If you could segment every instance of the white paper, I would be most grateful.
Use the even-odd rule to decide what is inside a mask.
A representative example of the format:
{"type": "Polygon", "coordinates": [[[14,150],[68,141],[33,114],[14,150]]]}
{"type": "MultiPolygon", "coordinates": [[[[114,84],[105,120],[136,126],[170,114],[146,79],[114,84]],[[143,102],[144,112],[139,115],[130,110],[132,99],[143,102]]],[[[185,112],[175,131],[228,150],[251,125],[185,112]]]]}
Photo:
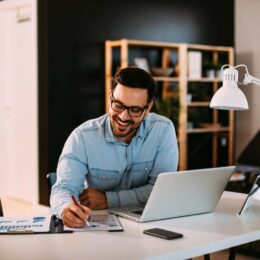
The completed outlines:
{"type": "Polygon", "coordinates": [[[260,178],[260,174],[256,179],[243,205],[241,211],[237,214],[241,215],[251,206],[254,200],[255,199],[260,200],[260,189],[256,183],[257,183],[258,178],[260,178]]]}
{"type": "Polygon", "coordinates": [[[255,191],[255,195],[254,193],[253,198],[260,201],[260,187],[257,191],[256,193],[255,191]]]}
{"type": "Polygon", "coordinates": [[[6,233],[9,231],[23,231],[42,232],[48,232],[50,228],[50,226],[51,216],[35,216],[31,217],[25,216],[27,217],[0,217],[0,233],[6,233]]]}
{"type": "Polygon", "coordinates": [[[87,222],[84,227],[78,228],[72,228],[65,226],[64,225],[64,230],[69,230],[82,232],[83,231],[97,231],[116,230],[120,230],[123,228],[122,227],[118,219],[118,217],[112,214],[92,214],[94,215],[90,215],[90,217],[88,220],[89,225],[88,227],[87,222]]]}
{"type": "Polygon", "coordinates": [[[252,205],[254,197],[253,199],[253,196],[249,196],[251,197],[247,197],[245,202],[239,214],[240,215],[241,215],[252,205]]]}

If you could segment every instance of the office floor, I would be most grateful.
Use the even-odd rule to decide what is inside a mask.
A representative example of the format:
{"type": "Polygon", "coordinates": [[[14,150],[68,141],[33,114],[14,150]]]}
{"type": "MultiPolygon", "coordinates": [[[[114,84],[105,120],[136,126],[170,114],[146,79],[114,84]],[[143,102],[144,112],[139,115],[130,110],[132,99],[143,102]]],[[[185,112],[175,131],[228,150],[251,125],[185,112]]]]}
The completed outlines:
{"type": "MultiPolygon", "coordinates": [[[[229,251],[227,250],[223,251],[221,251],[216,253],[210,254],[210,260],[228,260],[229,255],[229,251]]],[[[258,260],[259,258],[252,257],[240,254],[237,254],[235,260],[258,260]]],[[[191,260],[204,260],[204,257],[202,256],[194,258],[191,260]]]]}

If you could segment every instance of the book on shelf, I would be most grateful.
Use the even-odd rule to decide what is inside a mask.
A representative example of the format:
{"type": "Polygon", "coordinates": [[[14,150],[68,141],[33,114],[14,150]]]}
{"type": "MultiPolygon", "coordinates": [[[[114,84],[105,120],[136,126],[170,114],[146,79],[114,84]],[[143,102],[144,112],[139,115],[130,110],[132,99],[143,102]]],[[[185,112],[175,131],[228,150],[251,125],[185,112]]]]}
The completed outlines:
{"type": "Polygon", "coordinates": [[[188,54],[188,75],[190,79],[200,79],[202,76],[202,53],[199,51],[189,51],[188,54]]]}

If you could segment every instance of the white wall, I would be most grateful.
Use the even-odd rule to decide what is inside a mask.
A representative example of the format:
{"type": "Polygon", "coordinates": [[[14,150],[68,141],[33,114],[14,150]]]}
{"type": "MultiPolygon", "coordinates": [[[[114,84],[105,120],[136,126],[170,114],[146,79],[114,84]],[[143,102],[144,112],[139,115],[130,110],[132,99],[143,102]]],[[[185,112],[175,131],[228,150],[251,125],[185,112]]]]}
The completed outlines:
{"type": "Polygon", "coordinates": [[[36,0],[31,0],[25,1],[7,0],[0,3],[0,196],[10,196],[33,202],[38,202],[38,154],[37,105],[37,43],[36,0]],[[27,7],[19,8],[16,7],[25,3],[27,7]]]}
{"type": "MultiPolygon", "coordinates": [[[[235,37],[236,59],[236,64],[246,64],[251,75],[257,78],[260,78],[260,0],[235,0],[235,37]]],[[[248,100],[249,106],[249,110],[244,112],[236,112],[236,138],[235,136],[236,144],[236,157],[240,154],[243,149],[260,128],[260,86],[252,84],[251,85],[241,86],[241,88],[244,92],[248,100]]]]}

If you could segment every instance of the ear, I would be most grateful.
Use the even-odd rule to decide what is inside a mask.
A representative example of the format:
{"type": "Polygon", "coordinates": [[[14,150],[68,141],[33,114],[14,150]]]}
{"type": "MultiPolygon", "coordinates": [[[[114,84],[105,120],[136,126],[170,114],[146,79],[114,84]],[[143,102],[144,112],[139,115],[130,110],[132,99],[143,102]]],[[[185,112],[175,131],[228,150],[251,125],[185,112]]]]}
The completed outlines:
{"type": "Polygon", "coordinates": [[[108,93],[109,100],[111,98],[112,94],[112,90],[110,89],[108,93]]]}
{"type": "Polygon", "coordinates": [[[153,101],[151,101],[148,106],[148,107],[145,112],[145,116],[149,113],[153,106],[153,101]]]}
{"type": "Polygon", "coordinates": [[[109,104],[112,97],[112,90],[110,89],[108,93],[108,104],[109,104]]]}

